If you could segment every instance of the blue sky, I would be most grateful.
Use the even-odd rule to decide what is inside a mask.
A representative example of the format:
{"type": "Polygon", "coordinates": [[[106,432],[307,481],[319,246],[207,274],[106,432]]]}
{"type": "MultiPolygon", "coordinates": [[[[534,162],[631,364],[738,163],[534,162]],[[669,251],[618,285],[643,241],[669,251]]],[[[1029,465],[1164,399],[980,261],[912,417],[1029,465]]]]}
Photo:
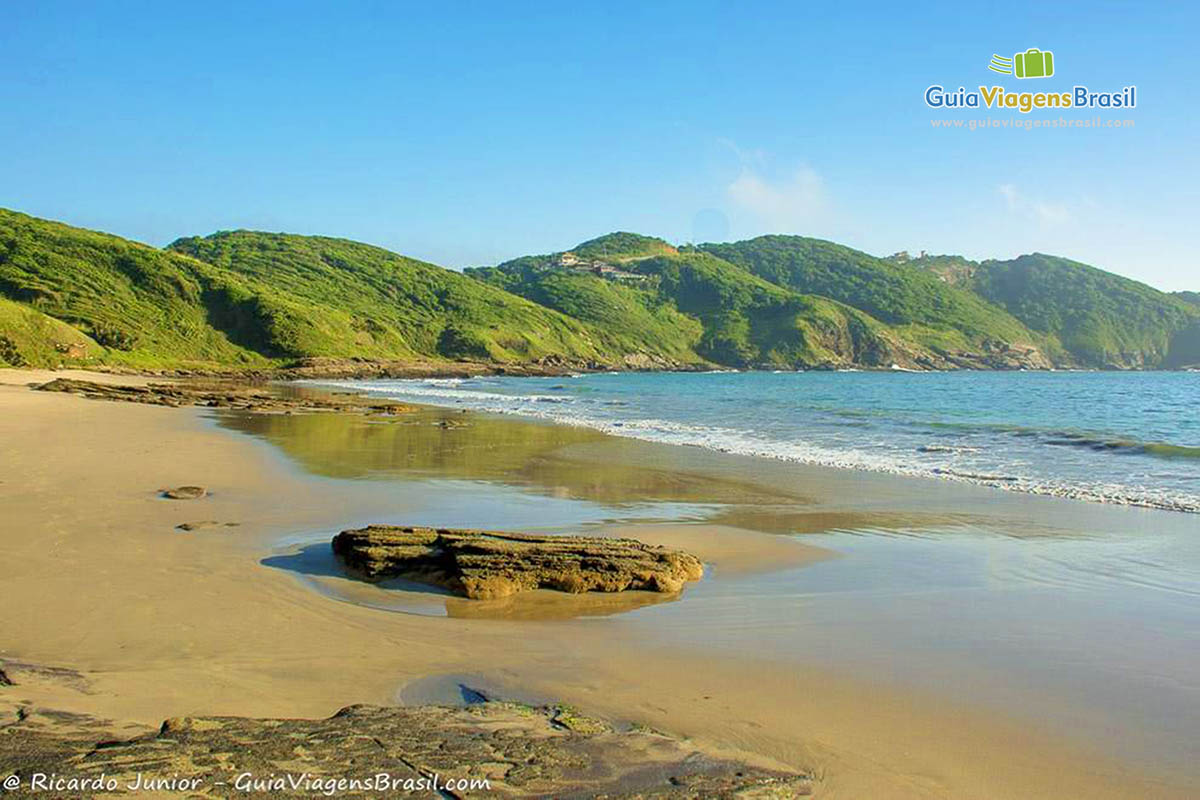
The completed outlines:
{"type": "Polygon", "coordinates": [[[454,267],[491,263],[521,254],[556,251],[610,230],[635,230],[677,241],[744,238],[773,231],[829,238],[880,255],[904,249],[1001,258],[1035,250],[1065,255],[1169,289],[1200,288],[1195,229],[1200,208],[1194,43],[1200,12],[1196,4],[1035,3],[965,4],[838,3],[832,9],[795,3],[333,3],[125,3],[43,1],[6,5],[0,30],[0,205],[161,245],[181,236],[241,227],[350,237],[454,267]],[[998,84],[1012,90],[1118,89],[1136,83],[1139,108],[1099,116],[1134,120],[1135,128],[1090,130],[933,129],[932,118],[1015,118],[1012,112],[936,112],[923,104],[923,91],[933,82],[951,88],[998,84]],[[1055,52],[1056,77],[1022,81],[986,70],[991,54],[1010,55],[1032,46],[1055,52]]]}

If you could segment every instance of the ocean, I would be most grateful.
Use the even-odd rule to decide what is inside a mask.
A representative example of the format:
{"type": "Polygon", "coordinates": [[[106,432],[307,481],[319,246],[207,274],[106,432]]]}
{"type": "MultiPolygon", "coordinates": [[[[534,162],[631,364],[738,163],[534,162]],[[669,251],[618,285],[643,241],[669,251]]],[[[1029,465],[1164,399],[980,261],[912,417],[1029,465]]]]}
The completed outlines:
{"type": "Polygon", "coordinates": [[[802,372],[605,373],[543,378],[486,377],[451,379],[350,381],[338,384],[414,402],[522,416],[593,429],[620,436],[808,464],[969,482],[1014,491],[1187,512],[1200,512],[1200,373],[1176,372],[963,372],[940,373],[880,372],[802,372]]]}

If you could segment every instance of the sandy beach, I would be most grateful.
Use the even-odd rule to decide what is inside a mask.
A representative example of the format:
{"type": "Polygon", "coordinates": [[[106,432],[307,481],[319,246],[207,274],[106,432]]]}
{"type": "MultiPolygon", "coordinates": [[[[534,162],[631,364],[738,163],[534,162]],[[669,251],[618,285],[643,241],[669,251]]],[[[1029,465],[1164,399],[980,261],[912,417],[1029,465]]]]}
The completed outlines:
{"type": "MultiPolygon", "coordinates": [[[[153,729],[168,717],[199,715],[318,718],[354,703],[395,704],[409,687],[445,675],[480,675],[498,690],[560,700],[607,719],[636,722],[815,775],[814,796],[833,798],[1091,798],[1195,796],[1197,784],[1102,755],[1084,741],[1072,741],[936,692],[863,681],[836,670],[751,652],[734,655],[676,643],[546,609],[503,615],[395,613],[346,596],[340,578],[308,580],[271,564],[298,534],[332,533],[360,522],[403,520],[407,495],[383,481],[336,479],[283,457],[267,444],[271,419],[258,421],[260,441],[213,425],[212,412],[99,401],[32,391],[26,386],[64,374],[0,370],[0,539],[5,566],[0,576],[0,665],[15,685],[0,688],[0,715],[11,718],[21,709],[50,709],[104,717],[118,735],[153,729]],[[176,485],[203,485],[211,494],[196,501],[163,500],[158,491],[176,485]],[[183,523],[209,523],[188,532],[176,528],[183,523]]],[[[768,533],[746,514],[731,513],[718,524],[624,523],[605,530],[690,550],[711,566],[709,581],[804,567],[838,557],[824,548],[768,533]]],[[[642,464],[640,476],[646,494],[672,490],[680,502],[700,503],[751,490],[733,479],[704,482],[665,463],[642,464]]],[[[429,472],[457,482],[447,494],[469,505],[469,482],[488,476],[463,473],[449,448],[439,460],[429,426],[407,429],[431,455],[429,472]]],[[[612,483],[563,467],[558,478],[567,495],[612,483]]],[[[543,458],[496,468],[498,473],[552,475],[556,464],[543,458]]],[[[575,431],[544,447],[587,451],[604,437],[575,431]]],[[[835,526],[846,519],[815,501],[807,513],[813,531],[835,526]]],[[[882,502],[863,517],[914,514],[920,509],[882,502]]],[[[87,376],[92,380],[138,381],[116,376],[87,376]]],[[[389,436],[408,435],[398,422],[389,436]]],[[[689,603],[689,589],[672,606],[689,603]]]]}

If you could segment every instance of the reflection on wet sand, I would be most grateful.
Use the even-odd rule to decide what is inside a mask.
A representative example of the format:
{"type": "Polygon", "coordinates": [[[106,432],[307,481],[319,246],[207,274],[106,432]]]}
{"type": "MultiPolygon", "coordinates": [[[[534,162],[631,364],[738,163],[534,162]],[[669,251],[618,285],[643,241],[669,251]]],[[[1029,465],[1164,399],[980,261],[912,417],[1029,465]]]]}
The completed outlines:
{"type": "MultiPolygon", "coordinates": [[[[945,505],[894,494],[896,482],[844,471],[805,470],[806,482],[797,482],[794,465],[743,459],[684,448],[663,448],[586,429],[539,423],[487,414],[416,406],[411,413],[392,415],[295,414],[291,415],[251,415],[217,412],[218,425],[266,440],[310,473],[338,479],[452,479],[501,483],[559,499],[585,501],[615,508],[649,502],[693,504],[685,513],[687,520],[765,533],[787,535],[850,531],[882,532],[905,535],[956,530],[997,529],[1018,537],[1072,535],[1078,531],[1050,524],[1041,513],[1020,521],[1008,513],[1001,527],[984,504],[964,504],[951,512],[945,505]]],[[[428,524],[448,524],[448,520],[433,520],[428,524]]],[[[288,391],[319,391],[294,387],[288,391]]]]}
{"type": "Polygon", "coordinates": [[[862,530],[893,531],[897,532],[916,529],[943,528],[957,524],[968,525],[978,520],[977,516],[969,514],[958,514],[910,512],[884,512],[851,510],[813,511],[790,506],[756,506],[740,505],[719,509],[708,518],[709,522],[774,534],[806,534],[862,530]]]}
{"type": "Polygon", "coordinates": [[[385,417],[323,414],[263,415],[219,414],[219,425],[267,440],[312,473],[335,478],[431,477],[497,481],[529,487],[549,495],[612,504],[653,501],[721,503],[802,503],[808,500],[789,491],[768,489],[753,483],[664,467],[641,465],[637,455],[646,450],[642,442],[625,442],[588,429],[530,423],[481,414],[421,408],[413,413],[385,417]],[[604,444],[605,458],[590,458],[586,446],[604,444]]]}
{"type": "Polygon", "coordinates": [[[526,620],[559,620],[620,614],[649,606],[678,601],[683,595],[683,591],[672,594],[643,591],[626,591],[618,593],[602,593],[568,594],[546,590],[535,590],[495,600],[470,600],[463,598],[449,598],[444,602],[447,616],[459,618],[526,620]]]}

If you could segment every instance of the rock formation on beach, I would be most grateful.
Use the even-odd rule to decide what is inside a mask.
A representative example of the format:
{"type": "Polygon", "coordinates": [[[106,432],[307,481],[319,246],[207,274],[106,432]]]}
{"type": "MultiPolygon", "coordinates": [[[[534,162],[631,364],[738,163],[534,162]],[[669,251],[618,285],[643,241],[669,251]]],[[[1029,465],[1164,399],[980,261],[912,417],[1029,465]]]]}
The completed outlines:
{"type": "Polygon", "coordinates": [[[47,792],[57,797],[114,795],[216,797],[254,794],[259,796],[360,798],[394,796],[534,798],[736,798],[755,800],[809,796],[810,777],[700,750],[691,742],[642,728],[623,730],[559,705],[539,707],[488,700],[462,708],[350,706],[325,719],[261,719],[230,717],[185,717],[165,720],[159,731],[131,738],[113,737],[105,722],[88,716],[27,708],[16,722],[0,726],[0,760],[5,776],[17,774],[26,790],[37,773],[75,780],[106,782],[104,791],[47,792]],[[377,783],[385,775],[389,785],[377,783]]]}
{"type": "Polygon", "coordinates": [[[414,407],[400,402],[370,397],[356,393],[331,393],[315,392],[308,394],[288,395],[263,386],[255,386],[236,380],[182,381],[171,383],[151,383],[144,385],[130,385],[103,383],[69,378],[59,378],[35,387],[39,391],[67,393],[94,399],[176,407],[193,406],[270,413],[289,413],[295,411],[316,411],[373,414],[392,414],[410,412],[414,407]]]}
{"type": "Polygon", "coordinates": [[[529,589],[546,588],[572,593],[641,590],[668,593],[679,592],[686,582],[700,579],[703,569],[700,560],[687,553],[623,538],[553,536],[484,531],[372,525],[365,528],[343,531],[333,538],[333,551],[352,569],[370,580],[401,577],[440,586],[473,599],[499,598],[529,589]]]}

